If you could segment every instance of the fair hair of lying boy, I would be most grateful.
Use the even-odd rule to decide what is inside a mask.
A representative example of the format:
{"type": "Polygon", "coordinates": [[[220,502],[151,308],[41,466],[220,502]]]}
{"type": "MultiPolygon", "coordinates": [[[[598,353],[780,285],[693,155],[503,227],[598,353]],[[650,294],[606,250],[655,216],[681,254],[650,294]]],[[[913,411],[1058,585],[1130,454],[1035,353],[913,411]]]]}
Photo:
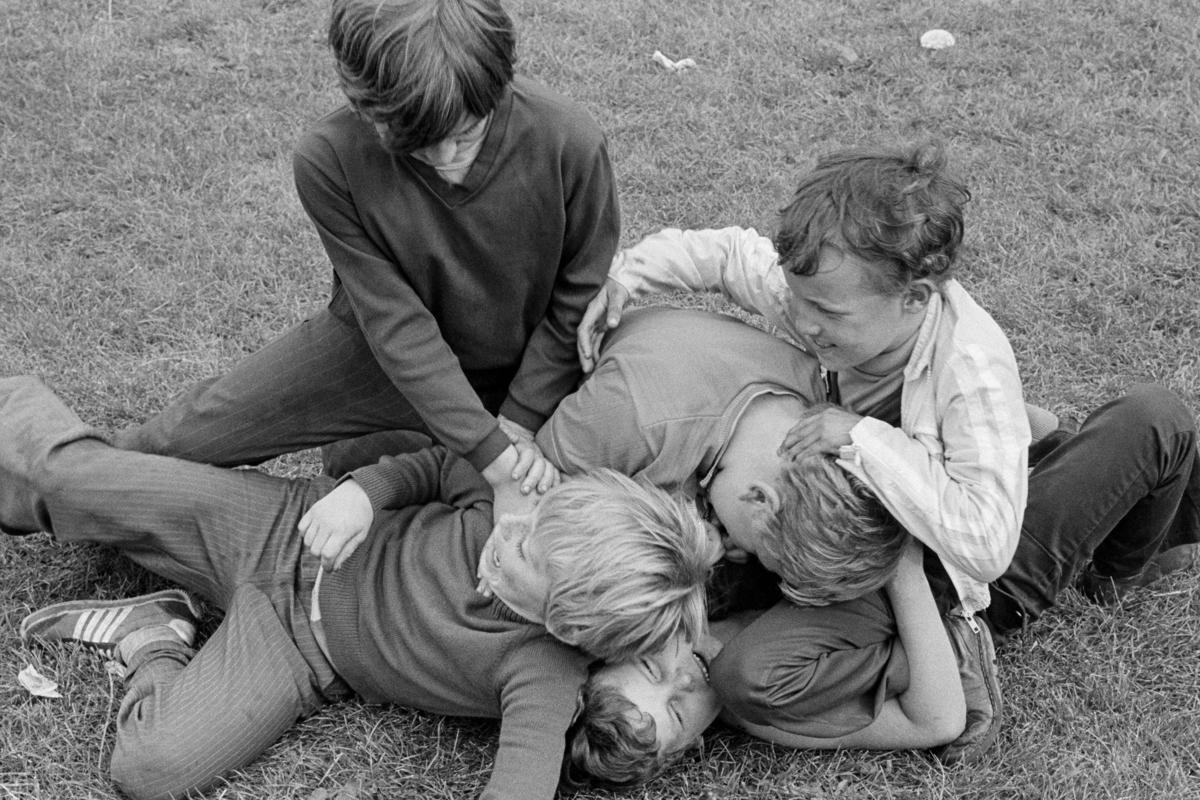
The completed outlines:
{"type": "MultiPolygon", "coordinates": [[[[573,728],[563,775],[570,784],[596,780],[615,786],[627,786],[651,780],[687,752],[700,744],[702,733],[721,711],[716,689],[708,680],[708,665],[748,621],[747,617],[720,622],[693,647],[669,646],[645,657],[610,665],[592,673],[582,696],[583,711],[573,728]]],[[[755,736],[789,747],[812,749],[862,748],[871,749],[926,748],[948,743],[962,731],[966,712],[954,654],[923,571],[921,547],[909,536],[885,588],[896,615],[898,635],[909,660],[909,681],[903,692],[883,702],[877,717],[864,728],[840,736],[813,737],[750,722],[725,709],[723,719],[755,736]]]]}
{"type": "Polygon", "coordinates": [[[893,572],[907,535],[869,491],[828,457],[818,455],[790,456],[780,445],[795,422],[821,411],[827,404],[808,405],[802,398],[788,394],[765,394],[752,401],[731,433],[706,489],[708,500],[727,537],[726,558],[741,559],[755,554],[765,567],[781,577],[780,588],[788,599],[800,605],[826,605],[858,597],[882,586],[893,572]]]}
{"type": "Polygon", "coordinates": [[[397,703],[440,714],[500,718],[500,745],[483,798],[550,798],[554,793],[568,729],[591,659],[554,637],[524,613],[543,619],[573,641],[605,654],[650,653],[656,642],[684,642],[702,625],[704,581],[719,550],[695,513],[661,492],[611,474],[579,478],[548,494],[528,525],[493,525],[492,490],[470,465],[439,447],[409,453],[356,472],[378,501],[372,533],[339,570],[323,570],[295,533],[296,521],[333,486],[329,478],[285,479],[250,470],[231,470],[111,448],[35,378],[0,379],[0,529],[12,534],[48,530],[58,541],[106,543],[162,577],[203,596],[226,613],[216,631],[194,650],[195,606],[178,590],[128,600],[62,602],[30,614],[20,626],[23,640],[75,641],[111,653],[126,664],[126,690],[117,719],[110,773],[125,793],[136,799],[170,797],[201,790],[253,761],[299,719],[351,694],[373,703],[397,703]],[[495,598],[472,591],[480,579],[495,598]],[[612,591],[626,580],[628,593],[612,591]]]}

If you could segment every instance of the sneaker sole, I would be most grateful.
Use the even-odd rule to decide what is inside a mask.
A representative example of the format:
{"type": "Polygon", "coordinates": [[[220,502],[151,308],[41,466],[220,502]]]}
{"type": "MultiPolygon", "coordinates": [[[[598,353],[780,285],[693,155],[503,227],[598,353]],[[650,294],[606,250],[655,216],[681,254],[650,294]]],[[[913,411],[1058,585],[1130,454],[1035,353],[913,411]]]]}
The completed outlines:
{"type": "MultiPolygon", "coordinates": [[[[80,611],[101,611],[114,608],[135,608],[164,601],[176,601],[185,605],[193,619],[199,618],[200,612],[189,594],[177,589],[170,589],[136,597],[105,601],[91,600],[66,601],[52,605],[28,615],[21,622],[19,632],[22,643],[28,645],[38,634],[30,632],[30,628],[35,625],[52,624],[65,615],[80,611]]],[[[116,643],[107,647],[101,644],[78,642],[84,646],[103,650],[112,649],[116,643]]]]}

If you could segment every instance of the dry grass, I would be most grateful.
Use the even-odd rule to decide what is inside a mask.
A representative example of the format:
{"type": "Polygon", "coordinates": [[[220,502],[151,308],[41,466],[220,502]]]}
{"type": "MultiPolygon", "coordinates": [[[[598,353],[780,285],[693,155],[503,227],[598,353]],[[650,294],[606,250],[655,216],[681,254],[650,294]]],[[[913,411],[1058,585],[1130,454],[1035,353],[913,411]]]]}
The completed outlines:
{"type": "MultiPolygon", "coordinates": [[[[1200,20],[1181,2],[1054,0],[1038,4],[970,0],[946,6],[876,0],[820,3],[510,0],[521,34],[522,69],[587,104],[608,132],[621,189],[627,242],[663,226],[751,225],[768,231],[794,180],[818,152],[858,143],[941,138],[975,190],[961,277],[1011,335],[1032,401],[1078,414],[1139,379],[1164,382],[1200,409],[1198,361],[1200,186],[1200,20]],[[942,52],[922,51],[916,38],[932,26],[950,29],[959,45],[942,52]],[[654,50],[699,61],[697,70],[672,76],[648,60],[654,50]],[[846,65],[829,42],[853,48],[859,60],[846,65]]],[[[319,306],[327,289],[328,267],[291,187],[289,153],[300,130],[339,102],[321,37],[326,4],[317,0],[36,0],[0,0],[0,371],[41,374],[91,422],[112,428],[151,413],[182,386],[223,368],[319,306]]],[[[999,752],[978,768],[947,770],[920,754],[816,754],[785,752],[723,731],[711,736],[704,755],[630,798],[1200,798],[1200,606],[1194,573],[1142,594],[1113,613],[1075,599],[1001,651],[1009,716],[999,752]]],[[[23,613],[57,599],[145,591],[156,584],[109,553],[31,538],[0,540],[0,799],[114,797],[104,770],[118,688],[89,655],[21,648],[14,631],[23,613]],[[28,662],[59,680],[64,701],[33,701],[16,686],[15,675],[28,662]]],[[[282,800],[356,780],[378,797],[457,797],[473,795],[487,774],[495,725],[346,704],[309,719],[214,797],[282,800]]],[[[300,457],[274,467],[291,473],[307,468],[300,457]]]]}

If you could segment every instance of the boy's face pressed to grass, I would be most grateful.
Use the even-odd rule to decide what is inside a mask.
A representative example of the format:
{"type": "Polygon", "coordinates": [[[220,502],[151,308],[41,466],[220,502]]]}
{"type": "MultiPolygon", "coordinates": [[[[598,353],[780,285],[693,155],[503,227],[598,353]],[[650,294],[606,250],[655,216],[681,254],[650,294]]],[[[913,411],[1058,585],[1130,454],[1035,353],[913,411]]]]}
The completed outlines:
{"type": "Polygon", "coordinates": [[[793,295],[792,311],[806,347],[826,369],[833,371],[857,368],[872,374],[887,374],[905,363],[911,351],[928,303],[913,297],[910,293],[882,294],[872,280],[883,266],[832,245],[825,245],[820,251],[817,271],[811,275],[797,275],[785,269],[786,281],[793,295]]]}
{"type": "Polygon", "coordinates": [[[699,642],[691,643],[679,634],[660,649],[640,657],[606,665],[598,670],[592,678],[594,682],[616,688],[645,715],[649,715],[654,721],[659,754],[670,754],[689,747],[715,719],[722,705],[709,681],[708,665],[723,647],[718,640],[706,634],[699,642]]]}

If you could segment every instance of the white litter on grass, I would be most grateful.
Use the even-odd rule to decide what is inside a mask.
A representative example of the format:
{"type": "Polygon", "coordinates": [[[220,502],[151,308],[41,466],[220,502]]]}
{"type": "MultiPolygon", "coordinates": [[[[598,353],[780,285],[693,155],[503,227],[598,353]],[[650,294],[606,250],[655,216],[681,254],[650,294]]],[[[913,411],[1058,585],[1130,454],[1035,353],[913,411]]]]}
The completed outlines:
{"type": "Polygon", "coordinates": [[[920,44],[922,48],[937,50],[948,48],[955,45],[955,37],[949,32],[942,29],[931,29],[922,34],[920,38],[920,44]]]}
{"type": "Polygon", "coordinates": [[[42,675],[31,665],[28,665],[18,673],[18,681],[32,696],[54,699],[61,699],[62,695],[58,692],[58,684],[42,675]]]}
{"type": "Polygon", "coordinates": [[[656,49],[650,58],[670,72],[679,72],[687,69],[696,67],[696,62],[690,58],[685,58],[678,61],[673,61],[656,49]]]}

